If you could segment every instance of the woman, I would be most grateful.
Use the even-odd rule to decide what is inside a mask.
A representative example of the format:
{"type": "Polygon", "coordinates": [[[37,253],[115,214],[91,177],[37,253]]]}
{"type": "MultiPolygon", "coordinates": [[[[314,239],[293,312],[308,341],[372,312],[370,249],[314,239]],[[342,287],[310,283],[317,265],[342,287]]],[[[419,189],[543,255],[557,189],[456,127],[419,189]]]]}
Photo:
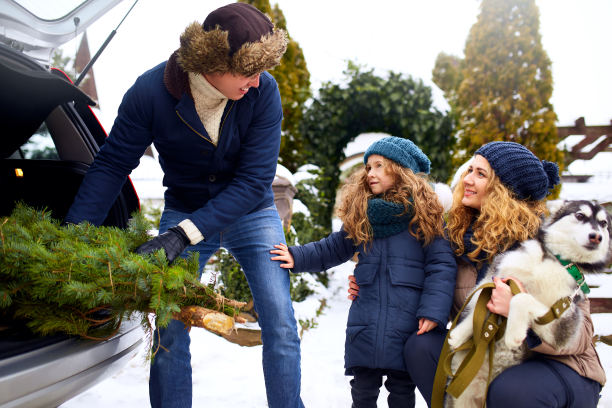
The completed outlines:
{"type": "MultiPolygon", "coordinates": [[[[555,164],[539,160],[526,147],[510,142],[491,142],[477,150],[471,163],[455,189],[448,224],[448,235],[457,256],[458,270],[453,310],[455,314],[475,284],[485,273],[494,256],[514,247],[519,243],[535,236],[546,210],[545,198],[549,190],[559,182],[558,169],[555,164]]],[[[578,345],[572,349],[558,350],[542,342],[531,330],[526,340],[528,346],[534,353],[534,357],[517,366],[507,369],[491,382],[487,395],[487,407],[596,407],[601,388],[605,382],[605,375],[592,341],[593,330],[588,301],[580,304],[585,317],[578,345]]],[[[424,334],[411,336],[404,346],[404,357],[416,370],[408,370],[411,377],[428,403],[431,399],[432,386],[439,355],[447,332],[441,328],[424,334]]],[[[487,306],[490,311],[507,317],[511,295],[509,286],[499,280],[495,280],[496,287],[487,306]]]]}

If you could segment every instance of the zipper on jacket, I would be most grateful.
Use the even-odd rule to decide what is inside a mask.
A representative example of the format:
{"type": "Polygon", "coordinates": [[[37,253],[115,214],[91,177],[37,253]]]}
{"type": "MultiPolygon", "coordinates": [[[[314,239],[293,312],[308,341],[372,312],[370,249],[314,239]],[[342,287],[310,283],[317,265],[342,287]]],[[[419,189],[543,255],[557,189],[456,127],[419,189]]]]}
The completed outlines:
{"type": "Polygon", "coordinates": [[[378,273],[380,274],[379,279],[379,312],[377,332],[375,346],[375,367],[379,367],[385,360],[385,347],[386,349],[385,335],[387,324],[389,310],[388,309],[389,282],[388,261],[389,251],[388,244],[388,240],[385,239],[381,249],[385,250],[381,255],[381,260],[378,273]]]}
{"type": "Polygon", "coordinates": [[[211,144],[216,147],[213,142],[197,131],[183,119],[178,110],[175,110],[176,113],[180,120],[189,128],[195,133],[203,139],[211,144]]]}
{"type": "Polygon", "coordinates": [[[235,100],[232,100],[232,103],[229,108],[225,116],[222,120],[221,125],[219,131],[219,136],[223,135],[222,134],[222,131],[224,124],[230,113],[233,107],[236,102],[235,100]]]}
{"type": "MultiPolygon", "coordinates": [[[[217,147],[214,143],[199,132],[197,131],[183,119],[178,110],[175,110],[176,113],[180,120],[195,133],[203,139],[217,147]]],[[[236,101],[232,100],[232,103],[229,108],[225,116],[222,120],[219,132],[219,135],[221,135],[223,127],[223,126],[231,111],[236,101]]]]}

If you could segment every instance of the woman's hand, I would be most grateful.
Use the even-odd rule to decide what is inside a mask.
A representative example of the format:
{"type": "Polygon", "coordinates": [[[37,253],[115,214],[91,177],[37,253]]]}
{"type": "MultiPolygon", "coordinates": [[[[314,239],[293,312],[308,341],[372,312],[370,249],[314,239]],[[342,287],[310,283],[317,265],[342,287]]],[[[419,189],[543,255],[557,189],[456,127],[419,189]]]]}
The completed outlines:
{"type": "Polygon", "coordinates": [[[278,249],[270,250],[270,253],[279,255],[270,258],[271,260],[276,261],[281,261],[280,267],[289,269],[294,267],[294,259],[292,255],[289,251],[287,245],[282,243],[273,246],[278,249]]]}
{"type": "Polygon", "coordinates": [[[487,309],[491,312],[506,317],[508,317],[510,306],[510,302],[513,295],[507,281],[511,279],[516,282],[522,292],[526,292],[520,281],[512,277],[500,279],[500,278],[494,276],[493,280],[495,287],[492,292],[491,297],[487,305],[487,309]]]}
{"type": "Polygon", "coordinates": [[[350,300],[354,300],[358,297],[359,287],[356,283],[355,276],[353,275],[349,275],[348,278],[349,282],[349,286],[348,293],[349,293],[348,298],[350,300]]]}
{"type": "Polygon", "coordinates": [[[419,320],[419,324],[418,328],[417,335],[420,335],[430,331],[439,325],[435,322],[425,318],[420,318],[419,320]]]}

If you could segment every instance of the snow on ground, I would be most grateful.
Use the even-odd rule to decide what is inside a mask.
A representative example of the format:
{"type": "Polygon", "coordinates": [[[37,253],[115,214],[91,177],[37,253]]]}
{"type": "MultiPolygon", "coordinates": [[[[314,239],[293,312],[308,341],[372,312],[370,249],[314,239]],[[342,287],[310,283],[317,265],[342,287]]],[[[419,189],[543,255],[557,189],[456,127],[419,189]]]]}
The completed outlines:
{"type": "MultiPolygon", "coordinates": [[[[346,319],[350,302],[346,297],[347,277],[354,270],[354,263],[350,261],[332,270],[329,288],[319,288],[316,294],[303,302],[295,304],[296,318],[313,317],[320,304],[320,299],[327,298],[327,306],[316,320],[318,326],[304,332],[302,340],[302,399],[307,408],[345,408],[351,405],[349,378],[344,375],[343,360],[346,319]]],[[[236,407],[266,408],[265,388],[261,366],[261,346],[251,347],[241,347],[203,329],[193,328],[191,332],[192,343],[191,347],[193,372],[193,406],[211,408],[236,407]]],[[[148,407],[148,365],[144,359],[144,347],[140,354],[129,362],[121,371],[88,391],[63,404],[60,408],[108,408],[148,407]]],[[[601,275],[589,280],[591,284],[596,283],[601,287],[593,289],[591,296],[608,296],[612,291],[612,276],[601,275]]],[[[605,335],[612,334],[612,316],[608,314],[594,314],[593,318],[597,334],[605,335]]],[[[597,349],[606,372],[612,374],[612,347],[599,342],[597,349]]],[[[612,407],[612,388],[604,387],[599,407],[612,407]]],[[[377,404],[381,407],[386,407],[386,392],[383,387],[377,404]]],[[[417,408],[427,407],[425,403],[417,392],[417,408]]]]}
{"type": "Polygon", "coordinates": [[[162,200],[164,192],[166,188],[162,186],[163,172],[157,159],[147,155],[143,155],[140,160],[139,166],[132,171],[130,177],[136,189],[138,195],[141,200],[162,200]]]}
{"type": "MultiPolygon", "coordinates": [[[[345,408],[351,405],[349,378],[344,375],[343,361],[346,320],[350,302],[346,297],[347,277],[354,270],[354,263],[350,261],[332,270],[329,288],[319,288],[318,293],[301,303],[295,303],[296,318],[313,317],[320,306],[320,299],[327,298],[327,306],[319,317],[315,317],[318,326],[304,332],[302,340],[302,398],[306,407],[327,408],[345,408]]],[[[193,375],[193,406],[210,408],[237,407],[262,408],[267,407],[261,361],[261,346],[241,347],[203,329],[193,328],[191,332],[191,343],[193,375]]],[[[143,346],[141,353],[133,359],[118,373],[84,393],[63,404],[60,408],[107,408],[148,407],[148,364],[144,359],[145,351],[143,346]]],[[[378,406],[385,407],[387,393],[383,387],[378,406]]],[[[427,407],[419,394],[417,407],[427,407]]]]}
{"type": "MultiPolygon", "coordinates": [[[[346,319],[350,303],[346,297],[347,277],[354,270],[354,263],[350,261],[332,270],[329,288],[317,287],[315,295],[300,303],[295,304],[296,318],[305,320],[315,318],[317,326],[304,332],[302,340],[302,399],[307,408],[345,408],[351,405],[349,378],[344,375],[343,360],[346,319]],[[320,316],[316,317],[322,299],[326,299],[327,305],[320,316]]],[[[265,389],[261,364],[261,346],[251,347],[241,347],[202,329],[194,328],[191,332],[192,343],[191,347],[193,372],[193,407],[219,408],[235,406],[253,408],[266,407],[265,389]]],[[[63,404],[60,408],[99,408],[104,407],[123,408],[148,407],[148,364],[145,360],[144,346],[139,355],[133,359],[118,373],[86,392],[63,404]]],[[[564,183],[561,193],[561,199],[589,199],[596,198],[601,202],[612,201],[612,159],[612,153],[599,153],[592,161],[575,161],[567,170],[572,174],[593,174],[588,183],[564,183]]],[[[141,198],[160,198],[161,176],[155,167],[156,161],[144,157],[140,169],[135,170],[132,179],[141,198]]],[[[588,283],[601,286],[592,290],[590,297],[608,297],[612,291],[612,275],[589,276],[588,283]]],[[[612,314],[594,314],[593,318],[596,335],[612,335],[612,314]]],[[[607,374],[612,377],[612,346],[599,342],[596,347],[607,374]]],[[[603,389],[599,407],[612,407],[612,385],[603,389]]],[[[292,176],[295,183],[311,175],[307,170],[312,167],[305,166],[292,176]]],[[[378,404],[381,408],[386,406],[386,392],[383,386],[378,404]]],[[[417,408],[427,407],[425,403],[417,392],[417,408]]],[[[338,220],[334,220],[334,229],[339,229],[338,220]]],[[[366,135],[376,139],[381,135],[366,135]]],[[[373,141],[369,139],[367,145],[373,141]]]]}
{"type": "Polygon", "coordinates": [[[612,172],[612,152],[600,152],[590,160],[576,160],[569,165],[566,173],[570,175],[591,175],[592,177],[586,183],[571,182],[563,183],[560,195],[562,198],[570,200],[591,199],[597,199],[600,203],[612,202],[612,172]]]}

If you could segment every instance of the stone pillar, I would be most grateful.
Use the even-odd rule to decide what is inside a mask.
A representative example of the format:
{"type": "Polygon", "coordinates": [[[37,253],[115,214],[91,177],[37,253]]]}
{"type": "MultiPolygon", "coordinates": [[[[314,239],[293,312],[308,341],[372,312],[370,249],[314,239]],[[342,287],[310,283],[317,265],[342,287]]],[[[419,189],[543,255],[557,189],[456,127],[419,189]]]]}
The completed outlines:
{"type": "Polygon", "coordinates": [[[283,227],[287,230],[289,229],[291,222],[293,198],[297,191],[290,181],[281,176],[277,175],[274,180],[272,186],[274,194],[274,200],[280,217],[283,223],[283,227]]]}

